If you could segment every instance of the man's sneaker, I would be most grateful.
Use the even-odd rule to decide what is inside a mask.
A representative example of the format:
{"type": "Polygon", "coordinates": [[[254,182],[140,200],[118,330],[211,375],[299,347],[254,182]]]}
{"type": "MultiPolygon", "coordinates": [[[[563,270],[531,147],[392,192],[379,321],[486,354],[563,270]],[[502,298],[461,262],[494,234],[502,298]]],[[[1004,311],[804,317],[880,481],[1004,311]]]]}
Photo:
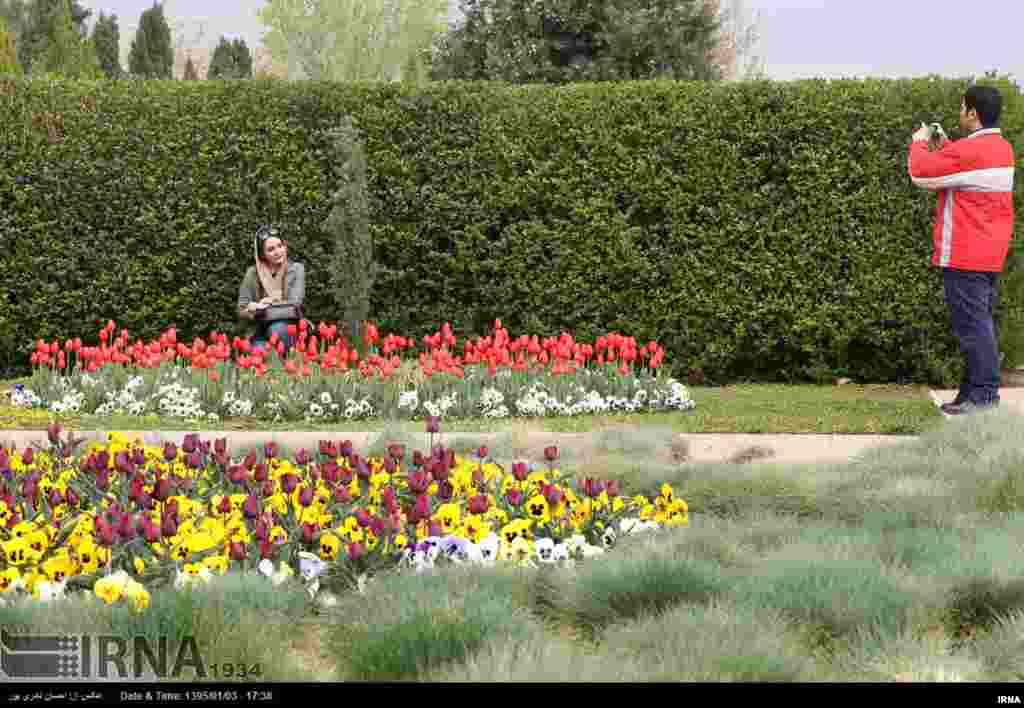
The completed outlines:
{"type": "Polygon", "coordinates": [[[997,408],[1000,403],[996,402],[982,405],[970,401],[966,401],[962,403],[951,402],[944,404],[940,407],[941,412],[948,417],[966,415],[997,408]]]}

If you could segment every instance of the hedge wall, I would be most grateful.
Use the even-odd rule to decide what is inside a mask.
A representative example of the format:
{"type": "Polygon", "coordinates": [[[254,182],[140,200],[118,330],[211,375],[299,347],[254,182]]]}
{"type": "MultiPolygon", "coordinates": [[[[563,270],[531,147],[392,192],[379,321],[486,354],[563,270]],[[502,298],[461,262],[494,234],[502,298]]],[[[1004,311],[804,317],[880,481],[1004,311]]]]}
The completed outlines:
{"type": "MultiPolygon", "coordinates": [[[[941,273],[929,265],[934,197],[914,188],[905,172],[909,135],[921,121],[940,120],[954,138],[964,80],[923,79],[735,84],[658,82],[517,87],[489,84],[379,85],[261,82],[0,83],[0,268],[7,294],[0,292],[0,368],[26,368],[34,339],[95,338],[99,323],[111,319],[148,339],[174,322],[181,337],[242,330],[234,315],[239,283],[252,258],[250,235],[266,220],[279,224],[308,273],[307,308],[311,320],[337,320],[325,270],[332,244],[322,230],[336,178],[324,132],[349,113],[366,136],[374,251],[380,265],[370,315],[383,329],[421,336],[449,320],[457,332],[484,334],[499,316],[513,334],[573,332],[586,339],[613,329],[664,343],[679,375],[700,367],[711,380],[816,378],[839,373],[870,380],[953,381],[962,366],[942,296],[941,273]]],[[[1024,356],[1024,298],[1018,274],[1007,274],[998,314],[1004,351],[1016,362],[1024,356]]],[[[1024,100],[1008,90],[1004,130],[1024,155],[1024,100]]]]}

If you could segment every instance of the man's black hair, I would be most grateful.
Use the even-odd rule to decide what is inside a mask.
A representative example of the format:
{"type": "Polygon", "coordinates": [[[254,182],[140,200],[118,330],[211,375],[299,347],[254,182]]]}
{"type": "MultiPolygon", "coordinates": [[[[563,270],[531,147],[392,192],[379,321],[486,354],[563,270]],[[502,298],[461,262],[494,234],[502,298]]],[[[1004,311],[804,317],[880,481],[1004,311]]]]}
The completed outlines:
{"type": "Polygon", "coordinates": [[[968,111],[975,109],[984,128],[993,128],[998,126],[1002,108],[1002,97],[998,89],[987,86],[972,85],[966,92],[964,96],[964,103],[968,111]]]}

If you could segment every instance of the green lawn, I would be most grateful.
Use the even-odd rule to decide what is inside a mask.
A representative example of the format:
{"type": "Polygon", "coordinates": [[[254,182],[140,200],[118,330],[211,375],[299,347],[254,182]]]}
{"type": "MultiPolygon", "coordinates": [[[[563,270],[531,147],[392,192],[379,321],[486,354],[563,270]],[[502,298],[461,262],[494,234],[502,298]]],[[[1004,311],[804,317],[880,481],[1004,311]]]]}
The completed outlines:
{"type": "MultiPolygon", "coordinates": [[[[920,434],[942,419],[923,386],[869,385],[832,386],[769,384],[742,384],[723,387],[688,387],[697,407],[694,411],[534,419],[515,418],[504,420],[479,419],[452,421],[446,425],[447,432],[508,432],[525,428],[546,432],[587,432],[612,425],[631,424],[654,425],[685,433],[766,433],[869,434],[920,434]]],[[[230,430],[376,432],[385,429],[419,432],[423,427],[422,421],[391,423],[381,419],[316,425],[302,421],[273,424],[253,419],[240,418],[198,423],[152,416],[141,418],[126,416],[63,416],[62,425],[82,430],[184,430],[195,431],[230,430]]],[[[45,429],[51,418],[46,411],[29,411],[0,404],[0,429],[45,429]]],[[[5,390],[20,380],[0,382],[0,390],[5,390]]]]}

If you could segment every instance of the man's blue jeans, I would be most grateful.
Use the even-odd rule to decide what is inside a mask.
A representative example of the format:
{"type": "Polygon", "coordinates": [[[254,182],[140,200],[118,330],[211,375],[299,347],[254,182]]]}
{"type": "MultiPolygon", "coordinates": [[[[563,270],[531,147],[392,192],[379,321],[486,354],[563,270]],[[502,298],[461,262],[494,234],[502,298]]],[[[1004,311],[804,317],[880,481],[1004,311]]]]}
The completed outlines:
{"type": "Polygon", "coordinates": [[[257,334],[252,343],[253,349],[260,348],[266,352],[269,348],[269,339],[275,332],[278,336],[278,340],[284,344],[285,352],[287,354],[293,344],[289,336],[288,330],[288,326],[291,322],[287,320],[277,320],[270,323],[257,334]]]}
{"type": "Polygon", "coordinates": [[[1000,358],[998,350],[998,338],[993,319],[993,308],[998,286],[998,273],[965,271],[948,268],[944,270],[945,298],[950,310],[953,334],[959,339],[960,349],[966,360],[966,371],[955,403],[970,401],[978,405],[998,404],[999,400],[1000,374],[1000,358]]]}

